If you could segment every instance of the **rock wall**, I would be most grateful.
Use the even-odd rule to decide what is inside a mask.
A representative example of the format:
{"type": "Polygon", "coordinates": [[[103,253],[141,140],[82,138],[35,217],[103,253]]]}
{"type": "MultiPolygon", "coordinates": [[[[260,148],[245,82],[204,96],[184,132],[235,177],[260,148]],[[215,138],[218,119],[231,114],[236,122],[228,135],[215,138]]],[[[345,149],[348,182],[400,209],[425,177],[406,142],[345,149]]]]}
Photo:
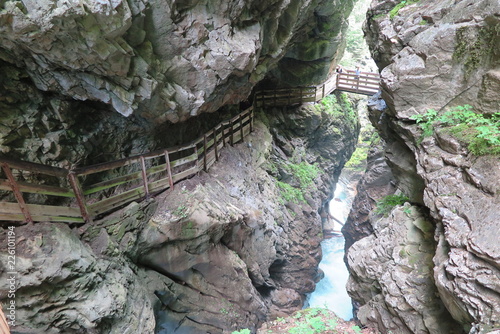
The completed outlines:
{"type": "Polygon", "coordinates": [[[420,1],[396,7],[398,1],[373,1],[367,15],[366,36],[382,77],[382,96],[388,108],[371,110],[372,122],[386,142],[385,157],[400,190],[409,197],[412,205],[394,209],[387,218],[372,217],[369,221],[373,234],[353,244],[348,251],[349,266],[352,272],[349,285],[351,294],[359,307],[358,316],[362,323],[377,326],[380,330],[401,333],[486,333],[500,328],[500,249],[496,237],[500,231],[498,216],[500,200],[500,159],[498,155],[474,156],[464,141],[443,131],[435,130],[431,136],[423,137],[422,132],[411,116],[424,114],[430,109],[442,112],[454,106],[471,105],[476,112],[486,115],[498,112],[499,88],[497,74],[500,63],[500,3],[496,1],[420,1]]]}
{"type": "MultiPolygon", "coordinates": [[[[176,145],[178,140],[193,138],[217,123],[219,115],[214,114],[248,99],[254,86],[274,69],[273,75],[292,85],[322,82],[343,53],[342,34],[346,28],[346,19],[352,7],[352,0],[232,1],[210,0],[179,1],[171,0],[54,1],[9,1],[0,2],[0,66],[4,74],[0,80],[1,122],[0,153],[13,157],[56,165],[89,164],[117,159],[131,154],[155,149],[164,144],[176,145]],[[301,71],[299,76],[283,75],[276,67],[285,56],[295,62],[293,68],[301,71]],[[191,121],[194,127],[173,125],[206,113],[212,113],[191,121]],[[299,45],[307,45],[307,55],[301,54],[299,45]],[[117,134],[111,141],[108,133],[117,134]]],[[[284,71],[292,71],[289,65],[279,66],[284,71]]]]}
{"type": "MultiPolygon", "coordinates": [[[[136,333],[226,333],[243,328],[255,329],[264,321],[301,309],[307,293],[311,292],[320,276],[318,269],[321,253],[323,207],[331,197],[333,187],[342,167],[354,149],[359,127],[355,113],[350,109],[334,117],[321,105],[310,105],[296,109],[274,110],[259,113],[262,121],[255,121],[255,131],[242,143],[224,149],[220,159],[209,171],[176,184],[174,190],[139,204],[133,203],[124,209],[93,223],[77,227],[58,223],[15,226],[18,276],[16,289],[17,321],[16,331],[24,333],[123,333],[129,331],[136,333]],[[295,167],[314,166],[318,173],[305,188],[298,176],[291,172],[295,167]],[[301,198],[289,198],[285,189],[291,189],[301,194],[301,198]]],[[[2,229],[0,256],[3,264],[7,259],[7,231],[2,229]]],[[[0,285],[0,300],[7,301],[8,287],[3,273],[0,285]]]]}

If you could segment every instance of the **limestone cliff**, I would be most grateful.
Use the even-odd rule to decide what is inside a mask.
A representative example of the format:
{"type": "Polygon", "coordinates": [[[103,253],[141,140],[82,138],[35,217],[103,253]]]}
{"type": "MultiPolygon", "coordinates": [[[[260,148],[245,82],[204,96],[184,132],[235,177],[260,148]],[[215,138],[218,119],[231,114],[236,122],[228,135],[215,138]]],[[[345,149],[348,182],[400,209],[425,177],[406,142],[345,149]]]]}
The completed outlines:
{"type": "MultiPolygon", "coordinates": [[[[500,159],[498,155],[485,154],[493,151],[493,145],[483,155],[471,151],[470,138],[458,132],[451,132],[437,122],[432,133],[423,133],[414,115],[428,115],[431,108],[441,116],[448,110],[470,104],[474,111],[487,119],[499,111],[500,21],[500,3],[496,1],[408,1],[403,3],[389,0],[372,2],[365,27],[367,39],[382,76],[382,97],[388,106],[374,106],[371,110],[372,122],[385,141],[385,157],[399,191],[409,197],[409,203],[395,209],[386,217],[364,213],[366,208],[353,208],[350,231],[355,230],[358,224],[370,235],[354,243],[348,251],[348,262],[351,272],[348,288],[358,307],[358,318],[364,324],[376,326],[383,332],[406,333],[485,333],[500,328],[500,248],[497,237],[500,231],[498,221],[500,202],[500,159]],[[356,210],[363,212],[356,221],[356,210]]],[[[367,202],[370,209],[380,197],[367,202]]],[[[360,237],[350,236],[355,241],[360,237]]]]}
{"type": "Polygon", "coordinates": [[[187,141],[198,136],[204,126],[209,128],[220,121],[214,112],[236,105],[248,98],[254,86],[266,76],[291,85],[321,83],[343,54],[343,36],[347,23],[346,19],[352,7],[352,0],[324,1],[320,0],[260,1],[195,0],[191,1],[155,0],[13,1],[0,1],[0,92],[1,112],[0,153],[33,161],[57,165],[89,165],[187,141]],[[172,126],[181,121],[184,125],[172,126]]]}

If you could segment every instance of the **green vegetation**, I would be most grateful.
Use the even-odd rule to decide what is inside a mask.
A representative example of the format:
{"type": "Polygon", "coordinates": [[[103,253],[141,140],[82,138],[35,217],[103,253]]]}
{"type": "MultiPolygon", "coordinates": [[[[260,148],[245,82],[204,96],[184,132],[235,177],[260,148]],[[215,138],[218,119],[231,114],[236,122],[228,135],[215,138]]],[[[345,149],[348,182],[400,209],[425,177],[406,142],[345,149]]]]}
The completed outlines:
{"type": "Polygon", "coordinates": [[[364,146],[357,146],[350,159],[345,165],[346,168],[362,171],[368,155],[369,148],[370,147],[362,145],[364,146]]]}
{"type": "Polygon", "coordinates": [[[295,323],[294,327],[290,328],[287,333],[294,334],[308,334],[321,333],[327,330],[334,330],[337,325],[336,321],[333,323],[325,319],[324,316],[329,313],[322,312],[322,309],[316,308],[311,308],[303,312],[299,312],[293,317],[296,319],[301,319],[295,323]]]}
{"type": "Polygon", "coordinates": [[[410,118],[414,119],[423,131],[422,139],[432,135],[437,128],[441,128],[461,141],[467,144],[470,151],[477,156],[489,154],[500,154],[500,111],[491,115],[485,115],[476,113],[470,105],[451,107],[449,110],[440,115],[436,110],[430,109],[423,115],[415,115],[410,118]]]}
{"type": "Polygon", "coordinates": [[[413,4],[418,2],[418,0],[403,0],[394,7],[389,13],[390,18],[392,19],[398,14],[401,9],[408,5],[413,4]]]}
{"type": "Polygon", "coordinates": [[[233,331],[232,334],[251,334],[251,331],[248,329],[242,329],[238,331],[233,331]]]}
{"type": "Polygon", "coordinates": [[[285,169],[292,173],[293,173],[294,177],[298,179],[301,188],[305,189],[311,185],[319,174],[321,170],[314,164],[310,164],[304,161],[299,164],[289,164],[285,166],[285,169]]]}
{"type": "Polygon", "coordinates": [[[297,204],[301,202],[305,203],[305,199],[303,193],[301,189],[295,188],[287,183],[281,181],[277,181],[278,187],[279,187],[283,202],[292,202],[297,203],[297,204]]]}
{"type": "Polygon", "coordinates": [[[331,94],[322,99],[319,104],[315,104],[315,108],[317,112],[324,112],[328,115],[335,119],[339,119],[342,118],[352,124],[358,122],[358,116],[356,111],[354,107],[354,103],[349,97],[348,93],[340,93],[338,96],[331,94]]]}
{"type": "Polygon", "coordinates": [[[361,328],[358,326],[353,326],[352,329],[353,329],[355,333],[361,333],[361,328]]]}
{"type": "Polygon", "coordinates": [[[183,219],[187,217],[187,207],[184,205],[179,205],[173,212],[173,214],[181,219],[183,219]]]}
{"type": "Polygon", "coordinates": [[[316,165],[308,163],[304,161],[302,163],[296,164],[291,163],[284,165],[283,169],[294,176],[292,177],[299,183],[299,187],[294,187],[287,183],[281,181],[277,181],[278,186],[280,189],[281,195],[284,202],[290,201],[298,204],[301,202],[305,203],[304,195],[306,190],[312,185],[314,181],[318,176],[321,170],[316,165]]]}
{"type": "Polygon", "coordinates": [[[393,208],[399,205],[403,205],[404,203],[409,201],[408,197],[402,194],[400,195],[388,195],[384,197],[379,201],[376,204],[376,208],[375,212],[382,215],[386,216],[391,212],[393,208]]]}
{"type": "Polygon", "coordinates": [[[324,111],[329,115],[333,117],[341,117],[343,113],[342,108],[337,101],[336,96],[332,94],[330,94],[322,99],[319,104],[315,104],[315,109],[319,112],[324,111]]]}

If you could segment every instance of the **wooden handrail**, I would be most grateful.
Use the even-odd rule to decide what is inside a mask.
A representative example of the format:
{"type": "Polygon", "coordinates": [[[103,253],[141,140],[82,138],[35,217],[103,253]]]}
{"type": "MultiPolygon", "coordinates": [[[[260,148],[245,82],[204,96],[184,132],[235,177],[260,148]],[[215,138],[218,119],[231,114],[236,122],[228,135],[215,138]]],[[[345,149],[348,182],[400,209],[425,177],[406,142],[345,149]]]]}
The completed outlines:
{"type": "Polygon", "coordinates": [[[326,80],[322,85],[314,86],[287,88],[278,88],[271,90],[260,90],[255,95],[254,105],[258,107],[269,106],[283,106],[297,104],[301,104],[305,102],[318,102],[323,98],[336,90],[356,93],[366,95],[374,95],[379,89],[379,83],[380,77],[378,73],[364,72],[360,72],[359,77],[354,70],[346,70],[340,73],[336,73],[326,80]]]}
{"type": "Polygon", "coordinates": [[[244,140],[244,137],[253,131],[253,106],[226,121],[222,122],[197,139],[185,145],[171,148],[158,150],[114,161],[97,164],[90,166],[67,169],[10,159],[0,158],[0,166],[5,178],[0,175],[0,190],[10,192],[15,202],[0,201],[0,221],[22,221],[26,222],[45,221],[53,221],[79,223],[90,222],[98,215],[112,211],[135,200],[139,200],[167,189],[173,189],[174,184],[203,170],[207,170],[218,160],[220,151],[228,139],[233,144],[244,140]],[[73,199],[71,206],[45,205],[26,203],[24,192],[29,193],[42,194],[73,199]],[[69,184],[68,188],[61,186],[52,186],[16,180],[13,169],[21,176],[25,172],[55,176],[63,183],[69,184]],[[108,179],[85,185],[79,178],[124,167],[128,170],[108,179]],[[102,194],[109,191],[111,195],[102,194]]]}

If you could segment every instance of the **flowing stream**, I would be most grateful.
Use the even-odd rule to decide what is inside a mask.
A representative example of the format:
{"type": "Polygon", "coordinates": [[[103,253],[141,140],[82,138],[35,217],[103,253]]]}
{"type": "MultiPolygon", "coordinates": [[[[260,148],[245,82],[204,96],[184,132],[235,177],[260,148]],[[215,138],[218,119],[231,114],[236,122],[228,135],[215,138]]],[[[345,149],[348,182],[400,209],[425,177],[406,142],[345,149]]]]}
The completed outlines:
{"type": "MultiPolygon", "coordinates": [[[[324,277],[317,285],[315,291],[311,293],[306,304],[309,307],[325,307],[336,313],[336,315],[346,320],[352,319],[352,307],[351,300],[347,293],[345,286],[348,278],[348,271],[343,261],[344,253],[344,237],[340,234],[327,239],[323,240],[321,244],[323,255],[322,260],[319,265],[320,269],[324,272],[324,277]]],[[[356,182],[352,182],[349,176],[342,173],[337,184],[333,199],[330,203],[330,215],[343,223],[347,218],[355,193],[355,186],[356,182]]],[[[335,223],[335,230],[340,230],[341,224],[335,223]]]]}

